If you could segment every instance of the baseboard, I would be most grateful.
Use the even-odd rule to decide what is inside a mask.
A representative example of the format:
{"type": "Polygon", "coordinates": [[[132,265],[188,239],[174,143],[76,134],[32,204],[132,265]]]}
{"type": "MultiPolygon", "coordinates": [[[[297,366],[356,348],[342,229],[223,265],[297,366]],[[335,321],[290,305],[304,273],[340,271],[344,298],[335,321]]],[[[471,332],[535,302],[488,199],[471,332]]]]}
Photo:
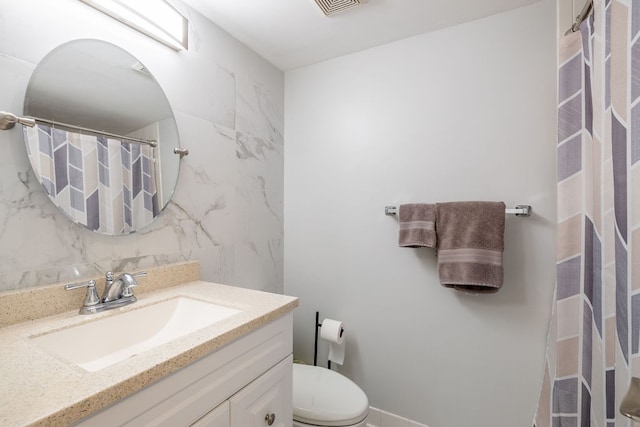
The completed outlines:
{"type": "Polygon", "coordinates": [[[367,427],[429,427],[429,426],[389,412],[378,409],[379,408],[369,407],[369,414],[367,418],[367,427]]]}

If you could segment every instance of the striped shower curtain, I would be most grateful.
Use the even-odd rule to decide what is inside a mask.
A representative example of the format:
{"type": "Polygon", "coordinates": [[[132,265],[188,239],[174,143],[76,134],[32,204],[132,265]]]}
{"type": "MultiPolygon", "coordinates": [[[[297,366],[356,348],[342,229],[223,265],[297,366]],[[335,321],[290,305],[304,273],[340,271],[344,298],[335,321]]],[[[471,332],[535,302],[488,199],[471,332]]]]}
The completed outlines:
{"type": "Polygon", "coordinates": [[[600,426],[605,427],[633,426],[632,421],[620,415],[619,408],[632,376],[640,377],[640,43],[640,0],[594,0],[594,13],[581,24],[580,31],[561,38],[559,42],[558,144],[557,149],[558,168],[557,281],[542,390],[534,423],[536,427],[600,426]]]}

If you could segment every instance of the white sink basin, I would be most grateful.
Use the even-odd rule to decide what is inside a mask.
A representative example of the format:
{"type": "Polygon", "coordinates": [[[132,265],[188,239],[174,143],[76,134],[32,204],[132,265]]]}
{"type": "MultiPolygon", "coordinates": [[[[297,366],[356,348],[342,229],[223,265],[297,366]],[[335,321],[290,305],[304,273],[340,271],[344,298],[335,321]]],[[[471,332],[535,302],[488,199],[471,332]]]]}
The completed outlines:
{"type": "Polygon", "coordinates": [[[94,372],[181,337],[213,324],[241,311],[236,309],[185,297],[178,297],[172,299],[68,328],[39,336],[31,337],[37,344],[90,372],[94,372]]]}

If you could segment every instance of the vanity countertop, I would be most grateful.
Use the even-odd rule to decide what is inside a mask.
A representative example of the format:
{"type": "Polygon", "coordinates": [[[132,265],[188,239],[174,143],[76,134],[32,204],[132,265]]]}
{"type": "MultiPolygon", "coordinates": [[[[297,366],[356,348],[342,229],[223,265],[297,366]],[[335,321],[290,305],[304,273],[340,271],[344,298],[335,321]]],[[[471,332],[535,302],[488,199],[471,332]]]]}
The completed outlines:
{"type": "Polygon", "coordinates": [[[137,303],[121,308],[93,315],[79,315],[77,310],[0,328],[0,425],[20,426],[25,425],[68,425],[142,389],[146,386],[255,330],[293,310],[298,304],[298,298],[200,281],[193,281],[157,291],[139,295],[137,303]],[[203,329],[96,372],[88,372],[60,358],[34,343],[30,337],[84,323],[179,296],[184,296],[235,308],[241,312],[203,329]]]}

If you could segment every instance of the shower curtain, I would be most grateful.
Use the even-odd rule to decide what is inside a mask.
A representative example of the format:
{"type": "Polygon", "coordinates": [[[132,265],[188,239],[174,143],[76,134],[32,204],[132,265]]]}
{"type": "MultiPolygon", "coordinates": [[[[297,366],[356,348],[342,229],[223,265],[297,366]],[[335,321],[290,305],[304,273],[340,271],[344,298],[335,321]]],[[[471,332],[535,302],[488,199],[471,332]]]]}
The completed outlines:
{"type": "Polygon", "coordinates": [[[49,196],[59,209],[74,221],[100,233],[114,235],[131,233],[151,223],[158,213],[153,147],[122,141],[101,136],[87,135],[38,124],[32,128],[24,127],[24,134],[29,157],[40,182],[49,196]]]}
{"type": "Polygon", "coordinates": [[[558,169],[557,279],[542,390],[534,423],[536,427],[598,426],[607,427],[633,426],[632,421],[621,415],[618,409],[632,376],[640,376],[640,43],[640,1],[594,0],[594,13],[580,25],[580,31],[561,38],[559,42],[558,143],[557,149],[558,169]]]}

